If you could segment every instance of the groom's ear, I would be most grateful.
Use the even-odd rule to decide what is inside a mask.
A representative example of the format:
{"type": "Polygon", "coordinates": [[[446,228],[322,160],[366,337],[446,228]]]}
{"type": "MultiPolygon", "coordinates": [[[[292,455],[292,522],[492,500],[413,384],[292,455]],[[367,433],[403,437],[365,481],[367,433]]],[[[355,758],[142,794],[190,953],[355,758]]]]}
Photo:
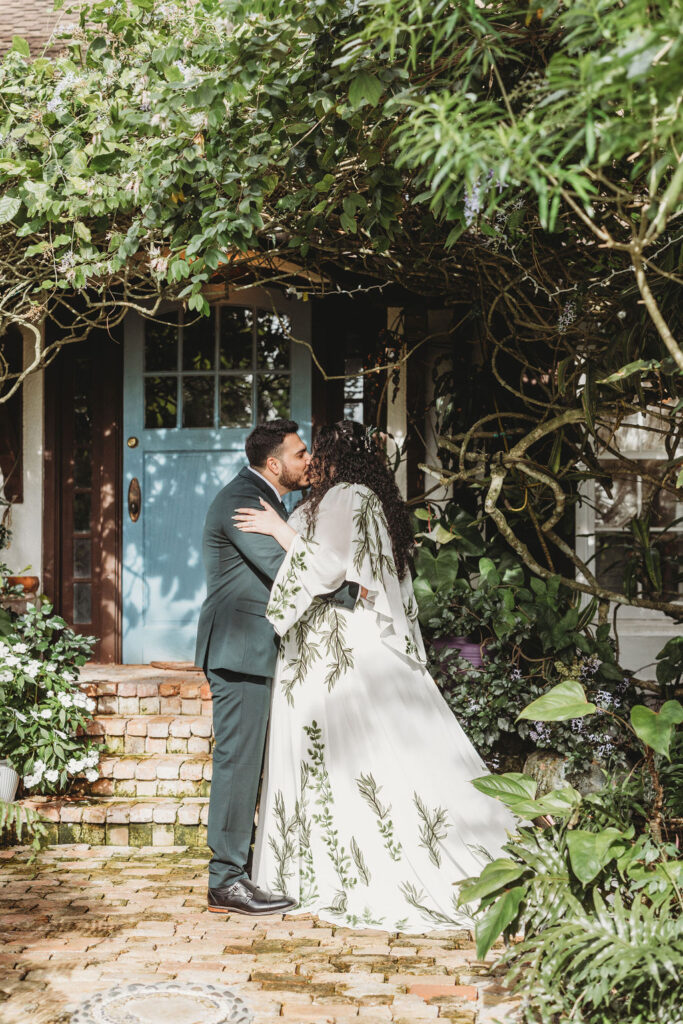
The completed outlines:
{"type": "Polygon", "coordinates": [[[265,467],[267,469],[273,474],[278,477],[279,477],[281,470],[282,462],[276,457],[272,455],[267,457],[265,467]]]}

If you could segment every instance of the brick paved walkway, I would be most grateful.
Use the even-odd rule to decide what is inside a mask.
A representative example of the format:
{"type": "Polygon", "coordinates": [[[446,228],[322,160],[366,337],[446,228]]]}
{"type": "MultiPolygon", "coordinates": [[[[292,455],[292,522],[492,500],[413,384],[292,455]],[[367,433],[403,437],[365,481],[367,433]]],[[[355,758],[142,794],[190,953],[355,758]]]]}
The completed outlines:
{"type": "Polygon", "coordinates": [[[206,909],[206,854],[199,849],[140,847],[93,847],[75,845],[49,848],[43,855],[37,873],[26,865],[28,854],[23,848],[0,851],[0,1016],[1,1024],[68,1024],[73,1009],[91,994],[119,984],[183,979],[227,985],[239,993],[255,1012],[255,1024],[271,1024],[278,1018],[300,1024],[344,1024],[351,1019],[368,1024],[416,1024],[443,1019],[458,1024],[508,1024],[514,1020],[514,1006],[487,964],[477,962],[472,943],[464,932],[446,931],[419,937],[330,926],[309,916],[288,918],[278,916],[256,919],[210,915],[206,909]]]}

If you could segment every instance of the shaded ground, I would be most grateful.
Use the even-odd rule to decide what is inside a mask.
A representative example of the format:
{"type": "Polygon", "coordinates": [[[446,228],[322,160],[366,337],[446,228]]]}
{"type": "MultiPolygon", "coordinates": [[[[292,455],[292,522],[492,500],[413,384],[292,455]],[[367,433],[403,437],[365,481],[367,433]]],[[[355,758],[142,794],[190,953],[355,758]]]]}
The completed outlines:
{"type": "Polygon", "coordinates": [[[512,1003],[486,963],[479,963],[467,933],[446,931],[420,936],[333,927],[308,916],[288,918],[278,916],[256,919],[210,915],[206,909],[206,857],[201,851],[178,848],[91,847],[75,845],[49,848],[37,869],[27,867],[28,851],[23,848],[0,851],[0,1021],[5,1024],[67,1024],[74,1008],[91,994],[118,984],[184,979],[228,986],[238,992],[255,1012],[255,1024],[269,1024],[277,1019],[324,1024],[357,1020],[369,1024],[391,1021],[402,1024],[445,1019],[457,1024],[507,1024],[514,1020],[512,1003]]]}

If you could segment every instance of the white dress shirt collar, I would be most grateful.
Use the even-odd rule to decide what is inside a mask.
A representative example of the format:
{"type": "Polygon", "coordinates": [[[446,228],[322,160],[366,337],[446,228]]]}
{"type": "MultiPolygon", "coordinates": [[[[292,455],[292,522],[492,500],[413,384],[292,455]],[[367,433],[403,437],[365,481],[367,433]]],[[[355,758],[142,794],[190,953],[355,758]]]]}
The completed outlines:
{"type": "Polygon", "coordinates": [[[283,504],[283,498],[277,490],[275,486],[268,480],[257,470],[250,466],[247,467],[247,468],[265,482],[271,489],[274,493],[279,504],[283,504]]]}

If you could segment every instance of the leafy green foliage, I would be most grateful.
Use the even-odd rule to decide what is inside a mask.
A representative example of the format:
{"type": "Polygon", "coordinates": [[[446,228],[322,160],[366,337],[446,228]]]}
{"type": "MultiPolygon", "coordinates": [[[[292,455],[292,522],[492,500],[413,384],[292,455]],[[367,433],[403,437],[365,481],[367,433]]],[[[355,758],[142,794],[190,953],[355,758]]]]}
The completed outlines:
{"type": "Polygon", "coordinates": [[[23,778],[24,787],[35,792],[54,793],[66,791],[83,771],[92,782],[97,777],[98,748],[86,739],[86,731],[95,703],[80,690],[77,681],[78,671],[89,655],[95,638],[76,635],[59,616],[54,616],[52,606],[46,601],[13,621],[11,631],[0,643],[0,751],[23,778]]]}
{"type": "Polygon", "coordinates": [[[49,843],[49,834],[44,822],[39,813],[18,803],[10,803],[0,800],[0,838],[15,837],[18,843],[22,843],[25,836],[31,839],[31,854],[28,863],[33,863],[40,852],[49,843]]]}
{"type": "MultiPolygon", "coordinates": [[[[669,733],[683,718],[683,706],[670,700],[651,719],[642,715],[646,708],[634,706],[631,717],[645,755],[636,775],[606,777],[604,790],[583,797],[575,790],[556,790],[537,800],[535,781],[513,773],[483,777],[474,783],[478,790],[499,799],[523,818],[547,812],[551,804],[553,817],[544,829],[520,827],[503,847],[504,856],[486,865],[479,876],[460,884],[460,904],[478,902],[476,931],[478,956],[484,957],[499,936],[522,939],[509,946],[501,961],[509,967],[508,982],[523,996],[522,1015],[525,1024],[551,1024],[568,1018],[587,1024],[622,1024],[626,1020],[644,1024],[679,1020],[679,981],[683,963],[682,899],[683,861],[678,843],[661,840],[661,787],[656,767],[657,749],[668,757],[669,733]]],[[[562,715],[578,703],[583,716],[586,694],[575,684],[552,693],[552,713],[562,715]]],[[[548,702],[539,705],[541,715],[548,711],[548,702]]],[[[532,705],[523,714],[533,715],[532,705]]]]}
{"type": "Polygon", "coordinates": [[[530,725],[522,710],[534,699],[553,702],[555,689],[562,695],[577,687],[583,695],[578,678],[590,684],[591,697],[600,696],[613,710],[627,716],[632,696],[628,679],[617,664],[608,625],[591,626],[595,602],[580,608],[577,597],[555,577],[547,582],[532,575],[519,559],[491,544],[485,557],[479,557],[484,547],[480,524],[471,516],[457,507],[450,515],[418,509],[419,538],[414,585],[422,627],[433,640],[430,652],[431,669],[441,690],[483,757],[522,761],[524,755],[539,747],[569,754],[575,767],[626,755],[630,739],[614,718],[603,717],[590,723],[558,724],[573,717],[578,702],[588,712],[592,706],[574,689],[575,700],[567,715],[543,717],[544,725],[530,725]],[[476,669],[454,649],[439,645],[442,638],[464,637],[481,645],[483,665],[476,669]]]}

